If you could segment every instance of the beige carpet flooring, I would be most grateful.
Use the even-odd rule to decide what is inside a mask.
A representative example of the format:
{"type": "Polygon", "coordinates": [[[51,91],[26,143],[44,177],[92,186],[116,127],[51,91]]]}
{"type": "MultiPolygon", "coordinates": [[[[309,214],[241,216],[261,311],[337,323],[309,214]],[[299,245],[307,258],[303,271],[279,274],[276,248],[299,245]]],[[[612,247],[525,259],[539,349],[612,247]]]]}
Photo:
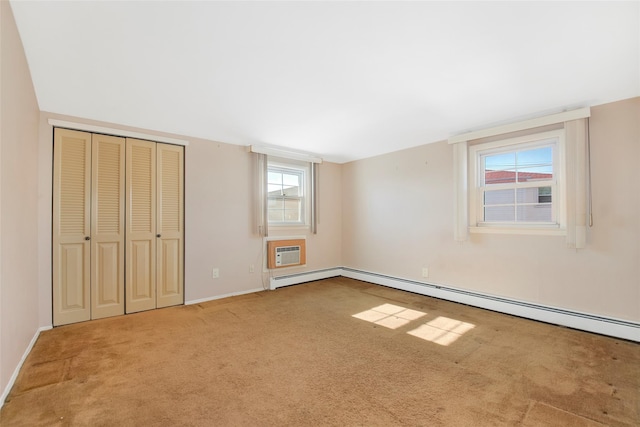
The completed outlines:
{"type": "Polygon", "coordinates": [[[0,413],[1,426],[459,426],[638,426],[640,422],[640,344],[545,324],[343,278],[337,278],[188,306],[181,306],[60,327],[41,333],[0,413]]]}

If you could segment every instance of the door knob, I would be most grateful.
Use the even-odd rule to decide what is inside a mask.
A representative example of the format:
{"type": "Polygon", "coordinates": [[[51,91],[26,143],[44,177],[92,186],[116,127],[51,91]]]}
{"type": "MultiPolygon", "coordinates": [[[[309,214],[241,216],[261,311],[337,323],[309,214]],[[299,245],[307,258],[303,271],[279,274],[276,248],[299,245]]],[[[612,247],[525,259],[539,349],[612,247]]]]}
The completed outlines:
{"type": "Polygon", "coordinates": [[[87,241],[91,240],[90,239],[90,236],[86,236],[84,239],[87,241]]]}
{"type": "Polygon", "coordinates": [[[160,238],[161,236],[161,234],[157,234],[156,238],[157,237],[160,238]]]}

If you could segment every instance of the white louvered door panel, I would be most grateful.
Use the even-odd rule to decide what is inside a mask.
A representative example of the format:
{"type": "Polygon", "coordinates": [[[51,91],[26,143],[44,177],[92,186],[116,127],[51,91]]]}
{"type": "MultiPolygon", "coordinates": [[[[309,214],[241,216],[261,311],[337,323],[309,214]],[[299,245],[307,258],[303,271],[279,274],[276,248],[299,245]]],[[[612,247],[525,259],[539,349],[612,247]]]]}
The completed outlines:
{"type": "Polygon", "coordinates": [[[52,238],[53,254],[52,268],[53,278],[53,322],[54,326],[89,320],[91,315],[90,304],[90,224],[91,162],[91,134],[83,132],[55,128],[54,135],[53,222],[52,238]]]}
{"type": "Polygon", "coordinates": [[[131,313],[156,308],[156,155],[156,143],[127,138],[126,143],[126,256],[126,290],[125,305],[127,313],[131,313]]]}
{"type": "Polygon", "coordinates": [[[93,319],[124,314],[124,256],[125,234],[124,226],[125,204],[125,138],[94,134],[92,138],[92,207],[91,240],[91,318],[93,319]]]}
{"type": "Polygon", "coordinates": [[[157,143],[157,232],[158,236],[157,243],[157,308],[181,304],[184,302],[183,281],[183,226],[184,222],[183,213],[184,171],[184,148],[179,146],[157,143]]]}

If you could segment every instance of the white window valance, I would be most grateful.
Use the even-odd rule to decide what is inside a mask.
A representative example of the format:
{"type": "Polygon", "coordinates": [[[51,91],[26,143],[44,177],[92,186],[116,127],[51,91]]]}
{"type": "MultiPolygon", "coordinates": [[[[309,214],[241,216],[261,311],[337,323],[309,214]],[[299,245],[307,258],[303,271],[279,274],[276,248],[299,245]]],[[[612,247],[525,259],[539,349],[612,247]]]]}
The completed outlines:
{"type": "Polygon", "coordinates": [[[296,151],[290,150],[285,148],[269,146],[263,146],[251,145],[249,148],[251,152],[280,158],[285,159],[302,161],[312,163],[320,164],[323,160],[319,157],[312,154],[296,151]]]}
{"type": "Polygon", "coordinates": [[[590,107],[583,108],[554,114],[508,124],[493,127],[464,133],[450,137],[447,142],[450,144],[464,143],[477,139],[490,137],[498,135],[503,135],[514,132],[567,122],[574,120],[582,119],[590,117],[590,107]]]}

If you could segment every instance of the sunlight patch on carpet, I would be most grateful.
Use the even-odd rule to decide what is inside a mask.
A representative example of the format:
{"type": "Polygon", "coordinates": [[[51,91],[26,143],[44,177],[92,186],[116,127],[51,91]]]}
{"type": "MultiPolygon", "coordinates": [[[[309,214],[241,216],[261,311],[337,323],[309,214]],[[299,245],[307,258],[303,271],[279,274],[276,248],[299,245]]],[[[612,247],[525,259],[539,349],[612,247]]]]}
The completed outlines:
{"type": "MultiPolygon", "coordinates": [[[[447,346],[453,343],[464,334],[476,326],[473,324],[442,316],[440,316],[408,332],[408,334],[440,345],[447,346]]],[[[427,313],[392,304],[386,303],[356,314],[352,315],[352,317],[391,329],[397,329],[406,325],[426,315],[427,313]]]]}
{"type": "Polygon", "coordinates": [[[447,346],[453,343],[464,334],[475,327],[474,324],[463,322],[458,320],[440,316],[427,323],[422,325],[415,329],[408,332],[411,335],[440,345],[447,346]]]}
{"type": "Polygon", "coordinates": [[[396,329],[410,323],[410,322],[426,315],[426,313],[419,311],[406,308],[392,304],[387,303],[359,313],[352,315],[352,317],[392,329],[396,329]]]}

